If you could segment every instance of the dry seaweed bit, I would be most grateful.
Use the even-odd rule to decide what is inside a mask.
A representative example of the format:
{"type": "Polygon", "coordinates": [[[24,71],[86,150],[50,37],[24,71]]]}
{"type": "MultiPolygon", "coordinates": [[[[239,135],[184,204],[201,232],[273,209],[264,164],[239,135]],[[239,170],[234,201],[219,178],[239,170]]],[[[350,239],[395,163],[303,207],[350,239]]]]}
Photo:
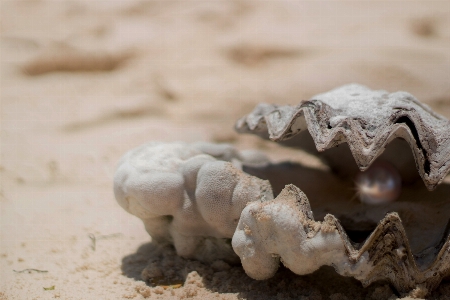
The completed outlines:
{"type": "Polygon", "coordinates": [[[159,286],[165,289],[175,289],[179,288],[183,286],[183,282],[177,282],[177,280],[172,281],[172,282],[166,278],[162,277],[155,277],[150,279],[150,283],[155,286],[159,286]]]}
{"type": "Polygon", "coordinates": [[[91,245],[92,250],[95,251],[96,249],[96,242],[97,240],[106,239],[117,237],[122,235],[121,233],[117,233],[106,235],[95,236],[95,235],[91,233],[87,236],[91,239],[92,244],[91,245]]]}
{"type": "Polygon", "coordinates": [[[163,287],[165,289],[170,289],[168,288],[175,289],[182,287],[182,286],[181,282],[180,284],[166,285],[168,286],[164,285],[160,286],[163,287]]]}
{"type": "Polygon", "coordinates": [[[18,271],[16,270],[12,270],[17,273],[22,273],[26,272],[30,273],[34,271],[35,272],[42,273],[46,273],[49,271],[45,270],[31,269],[26,269],[18,271]]]}
{"type": "Polygon", "coordinates": [[[47,291],[48,290],[55,290],[55,285],[54,285],[50,287],[43,287],[43,289],[47,291]]]}

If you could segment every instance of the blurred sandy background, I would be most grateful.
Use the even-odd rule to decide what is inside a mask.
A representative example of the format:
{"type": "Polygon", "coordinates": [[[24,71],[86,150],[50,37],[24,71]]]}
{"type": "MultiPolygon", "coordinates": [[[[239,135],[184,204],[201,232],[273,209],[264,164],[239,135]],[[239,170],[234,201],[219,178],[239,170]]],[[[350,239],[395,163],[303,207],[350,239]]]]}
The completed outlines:
{"type": "MultiPolygon", "coordinates": [[[[156,286],[142,282],[140,273],[151,259],[158,258],[140,221],[116,205],[112,189],[112,178],[116,162],[125,151],[150,140],[171,141],[209,141],[234,143],[239,149],[256,148],[264,150],[275,160],[296,159],[293,151],[283,150],[250,136],[239,136],[233,132],[234,122],[260,102],[293,104],[343,84],[355,82],[377,89],[408,91],[446,117],[450,118],[450,1],[116,1],[2,1],[0,22],[1,46],[1,84],[0,299],[119,299],[168,298],[279,299],[396,299],[395,295],[388,285],[380,283],[364,290],[355,280],[341,278],[326,270],[299,279],[283,269],[273,280],[258,283],[245,276],[242,269],[218,263],[214,268],[165,256],[186,279],[184,285],[156,286]],[[13,272],[30,268],[49,272],[13,272]],[[92,241],[93,235],[97,241],[94,249],[92,241]]],[[[444,283],[434,294],[433,298],[450,299],[450,283],[444,283]]]]}

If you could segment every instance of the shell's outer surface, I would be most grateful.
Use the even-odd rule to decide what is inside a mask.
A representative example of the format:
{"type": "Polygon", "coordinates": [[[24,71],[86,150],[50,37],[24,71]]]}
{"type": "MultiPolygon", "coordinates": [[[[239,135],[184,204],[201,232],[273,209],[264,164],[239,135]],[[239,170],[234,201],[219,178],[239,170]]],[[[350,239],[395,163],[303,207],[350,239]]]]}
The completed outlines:
{"type": "Polygon", "coordinates": [[[325,265],[333,266],[339,274],[346,276],[352,276],[359,280],[366,286],[377,280],[389,280],[400,293],[407,293],[418,287],[431,291],[440,283],[443,278],[450,275],[450,236],[448,231],[439,246],[440,250],[434,261],[426,269],[419,269],[410,250],[406,234],[399,216],[395,213],[388,213],[359,249],[355,249],[337,219],[331,215],[327,215],[322,222],[314,221],[308,200],[304,194],[296,187],[288,184],[275,200],[262,202],[257,201],[249,204],[243,211],[237,228],[232,241],[232,245],[236,253],[240,256],[244,269],[249,276],[258,279],[271,278],[278,268],[280,261],[295,273],[302,275],[310,273],[325,265]]]}
{"type": "Polygon", "coordinates": [[[264,199],[273,199],[272,189],[268,182],[244,173],[240,168],[240,164],[262,164],[268,162],[263,155],[255,155],[251,158],[245,153],[239,152],[229,145],[204,143],[191,144],[177,143],[168,144],[162,143],[149,143],[130,151],[123,156],[117,168],[114,178],[114,192],[117,201],[125,210],[143,220],[146,229],[155,242],[173,244],[178,254],[184,257],[209,262],[219,259],[231,262],[239,260],[228,241],[233,235],[242,210],[248,202],[264,199]]]}
{"type": "Polygon", "coordinates": [[[343,159],[340,152],[333,156],[333,151],[325,150],[346,142],[360,170],[365,170],[384,150],[388,143],[395,144],[394,139],[399,138],[406,140],[412,150],[418,171],[428,189],[432,190],[442,181],[450,169],[450,121],[435,113],[408,93],[404,92],[389,93],[383,90],[375,91],[361,85],[350,84],[313,97],[310,101],[305,101],[296,106],[284,106],[261,104],[256,107],[253,112],[239,120],[236,125],[237,131],[243,133],[253,133],[269,139],[305,149],[312,152],[310,140],[312,136],[315,146],[319,152],[325,151],[323,158],[329,163],[332,168],[347,168],[352,164],[346,163],[341,163],[343,159]],[[309,131],[310,136],[303,133],[309,131]]]}

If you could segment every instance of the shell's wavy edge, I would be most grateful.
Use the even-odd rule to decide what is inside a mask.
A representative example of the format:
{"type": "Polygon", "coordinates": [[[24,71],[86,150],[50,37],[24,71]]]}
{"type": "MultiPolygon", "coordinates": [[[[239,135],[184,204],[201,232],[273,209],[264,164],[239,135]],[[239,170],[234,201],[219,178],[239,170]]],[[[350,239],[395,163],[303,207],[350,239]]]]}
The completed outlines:
{"type": "Polygon", "coordinates": [[[325,265],[333,266],[340,275],[356,277],[365,287],[378,280],[388,280],[401,293],[405,295],[418,287],[431,291],[439,285],[442,279],[450,275],[450,237],[449,229],[436,249],[433,263],[419,269],[409,245],[405,230],[397,213],[388,213],[360,248],[355,248],[338,220],[333,215],[327,215],[322,223],[314,220],[308,200],[303,192],[293,185],[287,185],[275,200],[251,202],[243,211],[237,228],[232,240],[233,249],[239,256],[247,274],[256,279],[264,279],[272,277],[278,268],[280,261],[295,273],[301,275],[310,273],[325,265]]]}
{"type": "MultiPolygon", "coordinates": [[[[320,152],[346,142],[359,168],[364,171],[385,149],[390,142],[397,138],[401,138],[407,141],[412,150],[418,171],[428,189],[432,190],[441,182],[450,170],[450,121],[432,111],[429,107],[421,103],[409,93],[403,92],[389,93],[383,90],[375,91],[359,84],[350,84],[316,96],[295,106],[284,106],[265,104],[259,104],[251,113],[237,121],[235,128],[239,133],[252,133],[271,140],[279,142],[286,141],[291,139],[307,129],[313,139],[316,149],[320,152]]],[[[302,147],[301,143],[294,143],[295,146],[302,147]]]]}

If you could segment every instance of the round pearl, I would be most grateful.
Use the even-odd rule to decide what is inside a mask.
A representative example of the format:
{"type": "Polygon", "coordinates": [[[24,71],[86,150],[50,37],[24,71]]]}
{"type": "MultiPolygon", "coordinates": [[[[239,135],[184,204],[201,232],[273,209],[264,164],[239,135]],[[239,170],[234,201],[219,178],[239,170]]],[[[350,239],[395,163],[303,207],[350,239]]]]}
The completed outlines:
{"type": "Polygon", "coordinates": [[[401,177],[397,169],[387,162],[380,161],[373,164],[365,171],[358,174],[356,178],[356,185],[361,203],[375,205],[382,204],[394,201],[398,198],[401,193],[401,177]]]}

